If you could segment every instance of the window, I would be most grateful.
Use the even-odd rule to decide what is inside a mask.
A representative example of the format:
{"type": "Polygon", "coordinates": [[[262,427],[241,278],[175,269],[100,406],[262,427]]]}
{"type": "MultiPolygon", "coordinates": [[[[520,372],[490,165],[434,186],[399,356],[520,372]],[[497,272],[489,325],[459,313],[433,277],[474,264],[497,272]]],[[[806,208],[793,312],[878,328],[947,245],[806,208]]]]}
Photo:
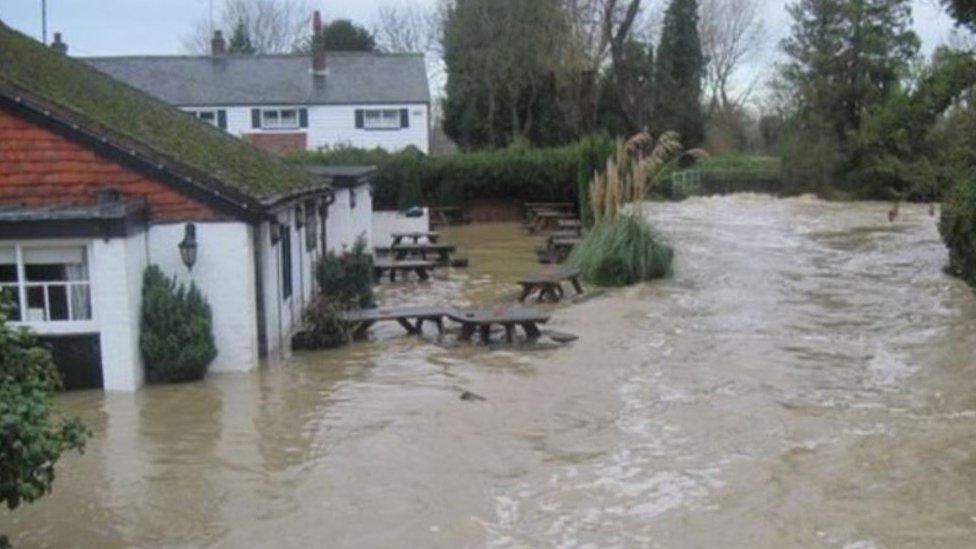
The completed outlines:
{"type": "Polygon", "coordinates": [[[282,280],[282,297],[286,300],[292,296],[292,264],[291,241],[291,228],[287,225],[281,225],[281,248],[282,280]]]}
{"type": "Polygon", "coordinates": [[[222,129],[226,129],[226,111],[219,109],[194,109],[186,111],[197,119],[211,125],[222,129]]]}
{"type": "Polygon", "coordinates": [[[305,202],[304,210],[305,214],[306,238],[306,251],[310,252],[318,248],[318,233],[316,229],[317,222],[316,219],[316,204],[314,200],[310,200],[305,202]]]}
{"type": "Polygon", "coordinates": [[[261,127],[267,129],[295,129],[300,127],[298,109],[265,109],[261,111],[261,127]]]}
{"type": "Polygon", "coordinates": [[[92,310],[87,251],[85,246],[9,246],[0,248],[0,292],[15,305],[10,320],[17,322],[57,322],[86,321],[92,319],[92,310]]]}
{"type": "Polygon", "coordinates": [[[367,109],[361,111],[363,119],[362,127],[365,129],[398,129],[405,127],[403,123],[403,118],[401,109],[367,109]]]}

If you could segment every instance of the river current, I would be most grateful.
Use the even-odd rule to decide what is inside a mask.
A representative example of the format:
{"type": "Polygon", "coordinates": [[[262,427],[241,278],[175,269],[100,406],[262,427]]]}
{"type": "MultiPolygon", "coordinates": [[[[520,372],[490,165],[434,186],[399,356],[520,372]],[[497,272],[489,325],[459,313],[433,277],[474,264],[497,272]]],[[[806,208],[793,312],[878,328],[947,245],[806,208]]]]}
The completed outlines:
{"type": "MultiPolygon", "coordinates": [[[[603,294],[554,309],[550,328],[579,335],[580,341],[559,348],[482,347],[403,337],[395,326],[377,327],[371,341],[333,352],[301,354],[251,374],[213,375],[202,383],[148,388],[136,394],[68,393],[58,397],[59,406],[82,417],[96,432],[85,454],[62,459],[53,493],[34,505],[0,513],[0,529],[18,547],[677,547],[976,547],[976,297],[966,285],[942,273],[947,256],[927,206],[902,206],[900,218],[889,224],[886,203],[828,203],[816,199],[736,195],[645,206],[645,213],[677,249],[673,278],[603,294]],[[484,402],[461,401],[463,390],[478,393],[484,402]]],[[[447,236],[471,258],[471,266],[425,285],[399,284],[381,289],[383,304],[486,305],[513,301],[519,276],[538,270],[532,251],[537,244],[512,223],[455,228],[447,236]]]]}

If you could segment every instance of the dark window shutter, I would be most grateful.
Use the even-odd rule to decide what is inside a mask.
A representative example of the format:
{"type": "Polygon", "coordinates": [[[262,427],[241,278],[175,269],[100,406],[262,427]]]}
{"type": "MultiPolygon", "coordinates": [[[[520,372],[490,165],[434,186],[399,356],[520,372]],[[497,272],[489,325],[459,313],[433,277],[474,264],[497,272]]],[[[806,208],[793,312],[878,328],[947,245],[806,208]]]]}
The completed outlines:
{"type": "Polygon", "coordinates": [[[261,110],[256,108],[251,110],[252,128],[256,129],[261,127],[261,110]]]}
{"type": "Polygon", "coordinates": [[[409,128],[410,124],[409,117],[409,109],[401,109],[400,113],[401,123],[401,128],[409,128]]]}
{"type": "Polygon", "coordinates": [[[306,108],[299,109],[299,113],[300,127],[303,128],[308,128],[308,109],[306,108]]]}
{"type": "Polygon", "coordinates": [[[217,111],[217,120],[219,129],[227,130],[227,114],[225,109],[221,109],[217,111]]]}
{"type": "Polygon", "coordinates": [[[361,109],[355,109],[355,127],[358,129],[364,129],[364,111],[361,109]]]}

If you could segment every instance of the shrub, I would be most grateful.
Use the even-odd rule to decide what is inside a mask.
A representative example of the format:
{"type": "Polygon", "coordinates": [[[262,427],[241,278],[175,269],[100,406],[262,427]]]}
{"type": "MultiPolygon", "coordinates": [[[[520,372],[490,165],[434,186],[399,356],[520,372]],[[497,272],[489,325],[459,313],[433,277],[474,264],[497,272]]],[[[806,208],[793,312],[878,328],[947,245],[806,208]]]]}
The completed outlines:
{"type": "Polygon", "coordinates": [[[373,291],[373,265],[372,256],[367,252],[365,240],[359,239],[351,252],[340,255],[330,252],[323,257],[316,266],[316,276],[319,292],[303,313],[303,319],[306,329],[295,337],[292,348],[310,350],[337,348],[349,342],[350,336],[347,325],[340,319],[341,312],[352,309],[375,307],[375,297],[373,291]]]}
{"type": "Polygon", "coordinates": [[[167,278],[157,266],[151,265],[145,270],[143,279],[140,336],[140,348],[145,364],[147,377],[150,382],[184,382],[202,379],[206,375],[207,369],[217,354],[213,333],[211,308],[198,288],[192,283],[188,288],[174,278],[167,278]]]}
{"type": "Polygon", "coordinates": [[[570,264],[579,269],[584,279],[599,286],[619,287],[664,277],[669,275],[674,251],[656,234],[645,219],[635,214],[623,214],[614,219],[607,219],[598,223],[575,249],[569,259],[570,264]]]}
{"type": "MultiPolygon", "coordinates": [[[[36,340],[25,330],[13,330],[5,323],[11,306],[0,297],[0,501],[12,510],[24,503],[30,503],[50,492],[55,478],[55,464],[63,453],[72,450],[81,451],[90,432],[78,419],[64,417],[55,410],[51,395],[61,387],[61,381],[50,352],[37,344],[36,340]]],[[[5,538],[0,535],[0,546],[5,545],[5,538]]]]}
{"type": "Polygon", "coordinates": [[[976,177],[971,176],[959,183],[948,192],[943,205],[939,228],[943,239],[949,250],[949,272],[960,277],[976,288],[976,177]]]}

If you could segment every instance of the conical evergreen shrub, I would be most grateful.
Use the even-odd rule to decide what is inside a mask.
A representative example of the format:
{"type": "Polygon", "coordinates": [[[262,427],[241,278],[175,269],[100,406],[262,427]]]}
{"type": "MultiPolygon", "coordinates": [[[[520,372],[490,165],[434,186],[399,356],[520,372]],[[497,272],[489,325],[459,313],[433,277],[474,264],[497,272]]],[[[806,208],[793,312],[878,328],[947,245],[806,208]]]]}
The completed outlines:
{"type": "Polygon", "coordinates": [[[192,381],[201,379],[206,375],[207,369],[217,354],[213,333],[211,308],[199,289],[192,282],[189,287],[165,276],[158,266],[152,265],[145,270],[143,283],[140,334],[140,347],[146,370],[147,377],[150,382],[167,383],[192,381]]]}

